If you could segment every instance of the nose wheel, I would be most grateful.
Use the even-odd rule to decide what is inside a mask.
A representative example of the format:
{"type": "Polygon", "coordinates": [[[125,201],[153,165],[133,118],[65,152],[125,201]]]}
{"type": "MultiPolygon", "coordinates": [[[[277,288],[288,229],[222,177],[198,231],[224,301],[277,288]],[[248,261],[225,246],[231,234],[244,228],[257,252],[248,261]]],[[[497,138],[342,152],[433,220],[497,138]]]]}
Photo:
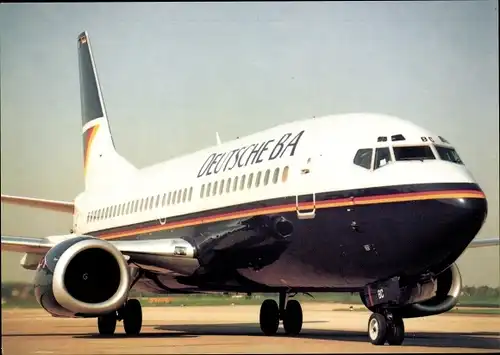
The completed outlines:
{"type": "Polygon", "coordinates": [[[402,318],[395,316],[387,312],[386,314],[374,313],[370,316],[368,323],[368,333],[371,343],[375,345],[382,345],[386,342],[390,345],[400,345],[403,343],[405,334],[404,323],[402,318]]]}
{"type": "Polygon", "coordinates": [[[285,333],[289,335],[298,335],[302,329],[303,319],[303,312],[300,303],[296,300],[292,300],[286,301],[286,293],[280,293],[280,304],[271,299],[268,299],[263,302],[260,309],[260,315],[259,319],[260,323],[260,327],[263,333],[268,336],[271,336],[276,334],[279,327],[280,320],[282,320],[285,333]]]}
{"type": "Polygon", "coordinates": [[[99,334],[104,335],[114,335],[116,328],[116,324],[118,320],[123,320],[123,324],[126,335],[138,335],[142,327],[142,307],[140,303],[137,299],[130,299],[125,304],[125,305],[116,311],[109,314],[98,317],[98,326],[99,334]]]}

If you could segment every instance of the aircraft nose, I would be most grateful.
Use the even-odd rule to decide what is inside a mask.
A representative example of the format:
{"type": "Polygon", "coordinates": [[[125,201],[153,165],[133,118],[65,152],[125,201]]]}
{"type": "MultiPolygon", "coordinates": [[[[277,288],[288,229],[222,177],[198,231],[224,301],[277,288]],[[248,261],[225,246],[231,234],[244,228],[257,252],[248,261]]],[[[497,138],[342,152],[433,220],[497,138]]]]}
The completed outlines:
{"type": "Polygon", "coordinates": [[[453,206],[455,223],[450,226],[452,228],[456,231],[456,235],[464,235],[465,238],[470,237],[472,240],[481,228],[487,216],[487,202],[486,198],[474,198],[465,197],[461,198],[451,199],[447,202],[453,206]]]}
{"type": "Polygon", "coordinates": [[[443,266],[447,266],[450,263],[455,261],[464,251],[480,230],[487,217],[487,201],[485,197],[465,197],[441,200],[443,204],[440,212],[437,213],[436,217],[438,221],[440,233],[438,240],[439,240],[437,248],[448,252],[443,261],[443,266]]]}

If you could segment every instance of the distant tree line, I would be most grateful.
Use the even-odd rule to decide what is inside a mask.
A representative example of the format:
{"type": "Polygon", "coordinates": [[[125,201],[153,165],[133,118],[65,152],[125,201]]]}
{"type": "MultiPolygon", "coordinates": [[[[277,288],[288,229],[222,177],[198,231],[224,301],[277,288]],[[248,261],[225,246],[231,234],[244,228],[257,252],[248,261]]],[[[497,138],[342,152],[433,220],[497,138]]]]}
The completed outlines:
{"type": "Polygon", "coordinates": [[[462,289],[462,295],[465,296],[475,297],[482,298],[500,298],[500,287],[493,288],[488,286],[472,287],[474,286],[464,286],[462,289]]]}
{"type": "MultiPolygon", "coordinates": [[[[26,300],[34,298],[34,290],[33,285],[29,283],[11,282],[2,282],[2,286],[1,290],[2,300],[15,299],[22,299],[26,300]]],[[[462,290],[461,298],[490,299],[495,298],[500,301],[500,287],[495,288],[487,286],[481,286],[477,287],[471,286],[464,286],[462,290]]],[[[328,295],[334,297],[331,299],[344,299],[349,294],[327,293],[320,293],[322,294],[315,293],[312,297],[324,299],[329,298],[328,295]]],[[[133,297],[157,297],[159,296],[151,293],[138,292],[133,290],[130,296],[133,297]]],[[[261,296],[261,298],[277,296],[273,294],[254,294],[251,296],[261,296]]],[[[224,293],[220,292],[220,297],[234,295],[232,294],[224,293]]],[[[201,297],[204,295],[198,294],[194,294],[193,297],[201,297]]],[[[352,295],[352,297],[357,297],[357,295],[352,295]]],[[[242,294],[248,297],[250,295],[242,294]]]]}

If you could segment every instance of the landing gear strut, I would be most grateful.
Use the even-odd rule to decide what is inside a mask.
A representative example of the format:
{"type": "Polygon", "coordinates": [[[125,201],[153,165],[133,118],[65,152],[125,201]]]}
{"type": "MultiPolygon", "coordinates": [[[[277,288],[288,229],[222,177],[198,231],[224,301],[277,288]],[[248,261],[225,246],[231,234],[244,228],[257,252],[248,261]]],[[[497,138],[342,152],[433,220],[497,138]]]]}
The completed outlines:
{"type": "Polygon", "coordinates": [[[98,330],[101,335],[113,335],[116,329],[116,324],[118,320],[123,320],[123,324],[126,335],[138,335],[142,327],[142,308],[140,302],[136,299],[130,299],[125,304],[125,305],[116,311],[109,314],[98,317],[98,330]]]}
{"type": "Polygon", "coordinates": [[[275,301],[271,299],[268,299],[263,302],[260,309],[260,327],[263,333],[268,336],[275,335],[278,329],[280,320],[282,320],[285,333],[291,335],[298,335],[301,331],[303,320],[303,312],[300,303],[296,300],[287,300],[287,294],[281,291],[279,299],[279,304],[275,301]]]}
{"type": "Polygon", "coordinates": [[[386,341],[390,345],[401,345],[404,340],[405,332],[403,319],[387,311],[383,313],[373,313],[370,317],[368,323],[368,333],[371,343],[375,345],[383,345],[386,341]]]}

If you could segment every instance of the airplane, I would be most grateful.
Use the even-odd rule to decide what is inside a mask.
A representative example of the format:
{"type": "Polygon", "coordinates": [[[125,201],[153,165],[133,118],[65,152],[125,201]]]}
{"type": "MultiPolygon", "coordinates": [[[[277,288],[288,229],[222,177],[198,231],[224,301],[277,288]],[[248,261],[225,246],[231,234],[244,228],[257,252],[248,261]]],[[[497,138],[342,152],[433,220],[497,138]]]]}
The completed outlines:
{"type": "Polygon", "coordinates": [[[499,245],[499,238],[475,240],[487,216],[486,196],[450,142],[443,137],[399,117],[372,113],[351,113],[309,118],[278,125],[262,131],[222,143],[217,136],[217,145],[139,169],[126,160],[115,149],[88,34],[85,30],[77,38],[80,80],[83,150],[84,190],[71,202],[7,195],[2,195],[3,202],[73,214],[72,234],[34,238],[23,236],[1,236],[2,251],[24,252],[20,265],[29,270],[35,270],[34,286],[37,302],[53,317],[97,317],[98,332],[104,335],[115,334],[117,321],[122,321],[126,335],[138,335],[142,327],[142,308],[138,299],[128,299],[131,288],[161,294],[209,293],[213,292],[276,293],[279,300],[264,299],[259,312],[260,328],[266,336],[277,334],[281,322],[286,334],[297,336],[301,332],[303,320],[302,306],[293,296],[298,293],[323,292],[349,292],[358,294],[370,312],[367,331],[370,342],[375,345],[401,345],[405,336],[404,319],[446,313],[456,305],[463,284],[456,261],[467,248],[499,245]]]}

